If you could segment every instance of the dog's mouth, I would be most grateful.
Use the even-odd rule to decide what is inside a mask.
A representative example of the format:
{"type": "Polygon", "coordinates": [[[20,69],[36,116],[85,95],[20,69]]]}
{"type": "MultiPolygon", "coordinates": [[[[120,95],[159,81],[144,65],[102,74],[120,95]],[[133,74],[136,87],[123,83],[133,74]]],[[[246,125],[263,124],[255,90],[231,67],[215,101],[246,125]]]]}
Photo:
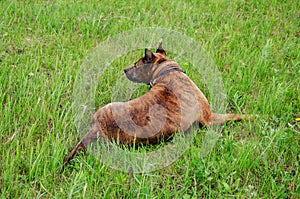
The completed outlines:
{"type": "Polygon", "coordinates": [[[133,69],[136,68],[134,67],[136,66],[124,69],[125,76],[131,81],[137,83],[146,83],[141,79],[140,79],[134,71],[133,69]]]}
{"type": "Polygon", "coordinates": [[[124,71],[125,74],[133,69],[135,66],[131,66],[133,67],[125,68],[124,71]]]}
{"type": "Polygon", "coordinates": [[[136,67],[134,66],[132,67],[126,68],[125,67],[124,72],[126,76],[130,81],[137,82],[134,74],[133,69],[136,67]]]}

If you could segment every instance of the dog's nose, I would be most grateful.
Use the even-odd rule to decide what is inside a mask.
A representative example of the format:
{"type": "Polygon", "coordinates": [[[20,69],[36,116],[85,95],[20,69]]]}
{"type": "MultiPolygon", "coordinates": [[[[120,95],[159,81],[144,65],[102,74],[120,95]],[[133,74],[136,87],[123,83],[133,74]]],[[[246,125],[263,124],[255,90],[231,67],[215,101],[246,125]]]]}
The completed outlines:
{"type": "Polygon", "coordinates": [[[125,68],[124,70],[124,74],[125,73],[129,70],[125,68]]]}

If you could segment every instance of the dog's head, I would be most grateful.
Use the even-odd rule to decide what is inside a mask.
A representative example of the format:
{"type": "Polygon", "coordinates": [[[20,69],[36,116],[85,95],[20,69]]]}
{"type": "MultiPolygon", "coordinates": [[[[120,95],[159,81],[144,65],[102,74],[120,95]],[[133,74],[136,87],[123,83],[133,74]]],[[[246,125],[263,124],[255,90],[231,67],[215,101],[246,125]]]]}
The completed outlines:
{"type": "Polygon", "coordinates": [[[147,49],[145,49],[145,55],[136,62],[135,61],[134,66],[124,69],[125,74],[128,79],[134,82],[143,83],[149,84],[151,80],[153,73],[153,69],[159,64],[167,59],[165,50],[162,47],[162,42],[161,42],[158,48],[155,53],[154,53],[147,49]]]}

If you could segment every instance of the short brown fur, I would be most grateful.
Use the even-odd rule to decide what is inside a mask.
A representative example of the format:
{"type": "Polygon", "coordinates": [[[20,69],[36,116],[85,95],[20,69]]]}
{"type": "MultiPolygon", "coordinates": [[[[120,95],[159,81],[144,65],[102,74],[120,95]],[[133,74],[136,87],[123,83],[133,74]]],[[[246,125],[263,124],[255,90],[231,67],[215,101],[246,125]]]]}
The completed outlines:
{"type": "Polygon", "coordinates": [[[211,112],[207,99],[190,78],[180,70],[179,64],[174,61],[167,58],[161,43],[155,54],[145,48],[145,56],[141,58],[131,67],[124,70],[128,79],[135,82],[140,82],[149,84],[153,87],[148,92],[140,97],[127,102],[117,102],[111,103],[98,110],[94,115],[91,128],[88,132],[65,158],[63,165],[66,165],[75,155],[79,151],[85,150],[88,144],[100,138],[112,140],[117,140],[121,144],[130,144],[134,143],[153,144],[157,143],[160,138],[169,139],[177,131],[187,131],[192,124],[196,122],[206,126],[218,124],[233,120],[238,121],[244,119],[244,115],[232,114],[216,114],[211,112]]]}

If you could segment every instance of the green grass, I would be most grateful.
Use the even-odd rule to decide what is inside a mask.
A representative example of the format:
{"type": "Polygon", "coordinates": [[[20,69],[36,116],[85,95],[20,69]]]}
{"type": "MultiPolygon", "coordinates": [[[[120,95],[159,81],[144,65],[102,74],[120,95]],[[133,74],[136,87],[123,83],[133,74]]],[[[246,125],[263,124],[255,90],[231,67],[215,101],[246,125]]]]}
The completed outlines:
{"type": "MultiPolygon", "coordinates": [[[[0,198],[67,198],[83,197],[112,198],[202,198],[230,197],[255,198],[300,198],[300,132],[299,123],[292,123],[295,116],[300,113],[300,24],[299,3],[295,1],[225,1],[217,0],[191,3],[178,1],[171,3],[167,1],[128,2],[102,1],[98,2],[42,1],[0,1],[0,122],[0,198]],[[62,161],[67,152],[79,138],[72,113],[72,93],[75,80],[83,60],[98,44],[122,31],[131,30],[140,27],[162,27],[178,31],[190,37],[207,51],[221,72],[227,94],[228,112],[238,112],[260,114],[258,119],[227,125],[213,150],[206,157],[198,158],[205,130],[196,137],[192,146],[172,165],[162,170],[143,174],[130,174],[111,169],[97,161],[92,155],[78,156],[64,172],[60,172],[62,161]]],[[[103,80],[98,95],[98,104],[102,105],[109,102],[111,98],[110,88],[116,78],[112,76],[107,80],[103,80]]],[[[121,62],[115,69],[116,75],[123,67],[121,62]]],[[[198,78],[188,73],[197,82],[198,78]]],[[[128,64],[137,60],[127,60],[128,64]]]]}

